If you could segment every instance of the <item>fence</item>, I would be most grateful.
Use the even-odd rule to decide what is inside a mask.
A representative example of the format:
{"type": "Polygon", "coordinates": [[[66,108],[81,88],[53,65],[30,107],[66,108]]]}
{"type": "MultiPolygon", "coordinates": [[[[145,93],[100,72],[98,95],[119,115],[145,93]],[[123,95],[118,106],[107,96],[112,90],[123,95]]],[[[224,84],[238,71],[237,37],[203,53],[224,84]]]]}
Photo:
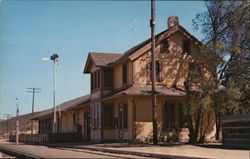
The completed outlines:
{"type": "MultiPolygon", "coordinates": [[[[55,143],[72,142],[82,142],[83,140],[82,134],[80,133],[56,133],[52,134],[32,134],[34,135],[28,134],[20,134],[19,137],[19,142],[26,143],[55,143]]],[[[9,138],[10,140],[8,141],[15,142],[16,140],[16,139],[15,135],[11,135],[9,138]]]]}
{"type": "Polygon", "coordinates": [[[246,114],[244,115],[240,115],[224,116],[222,119],[222,127],[223,145],[228,146],[238,147],[243,148],[249,148],[250,150],[250,114],[246,114]]]}

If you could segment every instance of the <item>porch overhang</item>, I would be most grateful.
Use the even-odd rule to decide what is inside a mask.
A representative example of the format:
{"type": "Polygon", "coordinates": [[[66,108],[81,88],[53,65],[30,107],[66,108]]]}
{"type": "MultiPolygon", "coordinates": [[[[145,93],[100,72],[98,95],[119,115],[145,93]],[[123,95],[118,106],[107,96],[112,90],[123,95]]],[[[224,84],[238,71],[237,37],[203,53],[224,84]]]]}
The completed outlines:
{"type": "MultiPolygon", "coordinates": [[[[102,98],[101,100],[104,101],[117,98],[124,96],[150,96],[152,95],[151,86],[149,85],[134,85],[124,90],[122,90],[122,91],[107,95],[107,96],[102,98]]],[[[159,96],[177,97],[185,97],[186,95],[185,89],[183,88],[177,88],[162,86],[156,86],[156,95],[159,96]]]]}

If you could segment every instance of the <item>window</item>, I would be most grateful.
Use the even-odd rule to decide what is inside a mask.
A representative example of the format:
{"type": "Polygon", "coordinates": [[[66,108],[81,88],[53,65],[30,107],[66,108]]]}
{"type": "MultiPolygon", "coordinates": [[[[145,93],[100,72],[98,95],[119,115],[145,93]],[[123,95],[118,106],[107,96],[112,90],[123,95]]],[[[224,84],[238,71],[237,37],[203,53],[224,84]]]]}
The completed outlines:
{"type": "Polygon", "coordinates": [[[99,74],[101,74],[100,70],[98,70],[96,71],[91,73],[91,90],[98,88],[100,88],[100,84],[101,78],[100,80],[101,75],[99,74]]]}
{"type": "Polygon", "coordinates": [[[92,105],[91,108],[90,119],[91,117],[91,127],[92,129],[96,129],[101,128],[100,123],[101,125],[101,114],[100,105],[96,104],[94,105],[92,105]]]}
{"type": "Polygon", "coordinates": [[[39,126],[38,130],[38,134],[42,134],[43,133],[42,128],[42,120],[39,120],[39,122],[38,126],[39,126]]]}
{"type": "Polygon", "coordinates": [[[167,53],[170,51],[168,50],[169,46],[168,39],[163,39],[165,40],[162,40],[160,47],[160,53],[167,53]]]}
{"type": "Polygon", "coordinates": [[[126,103],[124,106],[123,104],[123,128],[128,128],[128,107],[126,103]]]}
{"type": "Polygon", "coordinates": [[[156,67],[156,81],[159,82],[160,82],[160,75],[161,69],[161,65],[159,61],[156,61],[155,65],[156,67]]]}
{"type": "Polygon", "coordinates": [[[183,40],[183,53],[190,53],[190,41],[188,40],[183,40]]]}
{"type": "Polygon", "coordinates": [[[123,83],[124,84],[128,83],[127,82],[127,64],[123,64],[122,69],[123,83]]]}
{"type": "Polygon", "coordinates": [[[113,127],[113,117],[114,115],[113,104],[106,104],[104,105],[103,106],[103,127],[107,129],[112,129],[113,127]]]}
{"type": "Polygon", "coordinates": [[[97,88],[96,87],[96,83],[95,82],[96,76],[95,72],[91,73],[93,74],[93,80],[92,81],[93,85],[93,89],[97,88]]]}
{"type": "Polygon", "coordinates": [[[164,126],[166,128],[175,128],[175,114],[176,116],[175,111],[175,104],[171,103],[166,103],[165,105],[165,109],[164,113],[165,117],[164,126]]]}
{"type": "MultiPolygon", "coordinates": [[[[161,80],[160,75],[161,69],[161,65],[160,61],[155,61],[155,65],[156,77],[156,82],[160,82],[161,80]]],[[[151,61],[148,65],[148,79],[151,79],[152,63],[151,61]]]]}
{"type": "Polygon", "coordinates": [[[105,69],[103,70],[104,74],[104,87],[113,87],[113,70],[111,69],[105,69]]]}
{"type": "Polygon", "coordinates": [[[101,75],[100,74],[100,70],[98,70],[97,73],[97,88],[100,88],[100,79],[101,75]]]}
{"type": "Polygon", "coordinates": [[[98,83],[97,85],[98,81],[97,78],[98,80],[98,75],[96,70],[94,73],[94,75],[95,79],[94,77],[95,84],[95,88],[98,88],[98,83]]]}
{"type": "Polygon", "coordinates": [[[93,83],[93,73],[91,73],[91,90],[95,89],[94,88],[93,83]]]}
{"type": "Polygon", "coordinates": [[[178,104],[179,108],[179,115],[180,123],[179,121],[180,127],[181,128],[187,128],[188,126],[188,117],[185,111],[184,110],[184,105],[181,103],[178,104]]]}
{"type": "Polygon", "coordinates": [[[79,114],[78,113],[74,113],[73,116],[73,125],[76,124],[80,123],[79,122],[79,114]]]}

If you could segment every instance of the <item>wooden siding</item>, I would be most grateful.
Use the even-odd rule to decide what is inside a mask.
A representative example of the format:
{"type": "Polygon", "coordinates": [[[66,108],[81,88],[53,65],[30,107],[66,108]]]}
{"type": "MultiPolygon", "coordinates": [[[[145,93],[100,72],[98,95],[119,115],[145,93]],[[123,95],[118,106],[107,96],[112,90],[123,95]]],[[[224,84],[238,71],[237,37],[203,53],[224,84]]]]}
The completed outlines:
{"type": "MultiPolygon", "coordinates": [[[[156,47],[156,60],[160,61],[162,65],[162,70],[160,75],[162,80],[160,83],[165,85],[172,86],[172,85],[183,86],[183,83],[187,75],[187,69],[188,63],[190,63],[199,53],[199,47],[195,43],[191,41],[190,51],[192,56],[188,54],[183,54],[182,51],[182,41],[187,39],[184,35],[179,32],[177,32],[168,38],[169,40],[169,53],[159,53],[160,51],[160,45],[159,43],[156,47]]],[[[147,64],[151,61],[151,52],[148,48],[144,50],[148,50],[141,56],[134,61],[134,69],[133,80],[135,84],[149,84],[147,64]]]]}

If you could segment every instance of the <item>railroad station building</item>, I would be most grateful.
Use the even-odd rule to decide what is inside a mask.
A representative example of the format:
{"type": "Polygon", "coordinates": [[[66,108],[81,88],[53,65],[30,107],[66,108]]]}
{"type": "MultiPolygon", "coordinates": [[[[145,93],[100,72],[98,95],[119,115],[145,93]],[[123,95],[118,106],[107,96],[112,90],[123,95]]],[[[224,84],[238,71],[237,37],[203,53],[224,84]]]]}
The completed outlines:
{"type": "MultiPolygon", "coordinates": [[[[83,69],[83,73],[89,75],[91,88],[89,95],[84,96],[65,102],[60,105],[60,115],[58,112],[57,129],[57,137],[60,134],[79,134],[74,137],[68,137],[68,141],[79,140],[96,143],[116,141],[117,142],[148,142],[152,136],[152,122],[151,75],[151,37],[123,53],[101,53],[91,52],[89,53],[83,69]]],[[[178,134],[180,142],[184,142],[188,141],[188,136],[187,119],[183,112],[183,105],[187,102],[184,86],[184,82],[187,76],[189,63],[196,59],[205,65],[204,69],[208,72],[216,71],[206,62],[208,62],[200,53],[203,44],[179,24],[179,17],[169,17],[165,30],[156,35],[156,52],[155,56],[156,62],[156,79],[158,136],[167,138],[178,134]]],[[[39,120],[39,134],[52,134],[53,109],[48,109],[34,117],[35,120],[39,120]]],[[[211,130],[207,135],[208,140],[211,140],[215,134],[214,128],[215,124],[212,124],[211,130]]],[[[64,140],[67,139],[61,135],[64,140]]]]}

